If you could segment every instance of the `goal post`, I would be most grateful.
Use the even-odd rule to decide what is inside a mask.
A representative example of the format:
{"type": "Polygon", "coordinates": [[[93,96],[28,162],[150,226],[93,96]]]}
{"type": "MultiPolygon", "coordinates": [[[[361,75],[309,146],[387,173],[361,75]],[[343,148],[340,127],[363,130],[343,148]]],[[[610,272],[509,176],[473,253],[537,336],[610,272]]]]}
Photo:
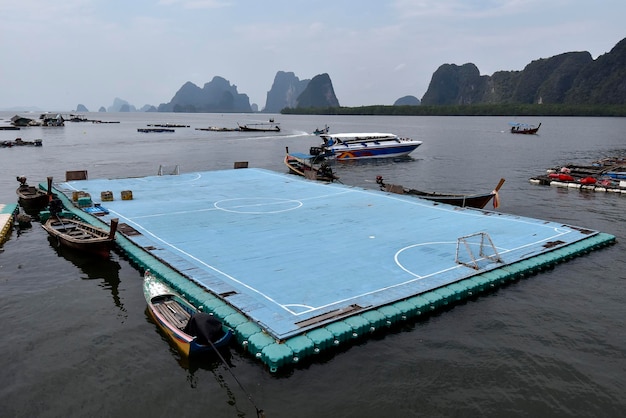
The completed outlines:
{"type": "Polygon", "coordinates": [[[455,262],[477,270],[481,270],[481,264],[484,265],[491,263],[501,263],[503,262],[499,254],[488,233],[483,232],[476,233],[457,238],[456,257],[455,262]]]}
{"type": "Polygon", "coordinates": [[[159,176],[168,175],[179,175],[179,166],[177,165],[172,165],[174,166],[168,165],[160,165],[157,173],[159,176]]]}

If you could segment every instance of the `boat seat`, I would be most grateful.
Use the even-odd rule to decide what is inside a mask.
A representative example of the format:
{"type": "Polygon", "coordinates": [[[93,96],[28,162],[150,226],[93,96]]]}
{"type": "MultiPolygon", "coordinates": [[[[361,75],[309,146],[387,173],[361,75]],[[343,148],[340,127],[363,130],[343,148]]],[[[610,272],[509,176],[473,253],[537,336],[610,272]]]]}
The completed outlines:
{"type": "Polygon", "coordinates": [[[67,235],[68,235],[74,238],[87,238],[92,236],[88,234],[83,231],[79,230],[72,230],[74,231],[70,231],[67,235]]]}
{"type": "Polygon", "coordinates": [[[188,312],[183,309],[177,302],[169,300],[162,303],[153,305],[159,312],[164,317],[178,328],[183,330],[191,316],[188,312]]]}
{"type": "Polygon", "coordinates": [[[56,230],[71,230],[76,229],[76,225],[72,224],[53,224],[52,227],[56,230]]]}

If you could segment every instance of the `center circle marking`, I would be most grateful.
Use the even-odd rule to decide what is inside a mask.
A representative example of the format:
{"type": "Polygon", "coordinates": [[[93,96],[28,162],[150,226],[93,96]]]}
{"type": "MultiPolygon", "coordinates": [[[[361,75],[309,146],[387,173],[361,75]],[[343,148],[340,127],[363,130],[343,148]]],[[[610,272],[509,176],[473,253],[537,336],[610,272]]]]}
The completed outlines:
{"type": "Polygon", "coordinates": [[[239,198],[222,200],[214,203],[214,207],[221,210],[234,213],[257,214],[264,214],[279,213],[297,209],[303,205],[302,201],[277,198],[255,197],[249,198],[239,198]]]}

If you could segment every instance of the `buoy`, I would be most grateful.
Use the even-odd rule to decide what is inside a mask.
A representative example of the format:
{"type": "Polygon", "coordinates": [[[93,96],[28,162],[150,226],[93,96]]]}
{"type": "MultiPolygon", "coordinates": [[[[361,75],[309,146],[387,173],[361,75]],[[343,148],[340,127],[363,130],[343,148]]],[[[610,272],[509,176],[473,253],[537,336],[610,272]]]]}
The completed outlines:
{"type": "Polygon", "coordinates": [[[580,182],[582,184],[594,184],[598,181],[593,177],[589,177],[591,176],[581,179],[580,182]]]}

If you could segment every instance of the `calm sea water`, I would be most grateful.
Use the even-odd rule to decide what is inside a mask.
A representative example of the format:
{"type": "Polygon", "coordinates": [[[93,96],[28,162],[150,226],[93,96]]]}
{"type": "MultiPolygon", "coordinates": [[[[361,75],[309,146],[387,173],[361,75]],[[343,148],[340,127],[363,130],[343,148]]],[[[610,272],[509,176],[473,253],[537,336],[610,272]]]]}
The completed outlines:
{"type": "MultiPolygon", "coordinates": [[[[376,189],[375,176],[382,175],[387,181],[425,190],[457,192],[489,192],[504,177],[499,211],[590,228],[615,235],[618,243],[420,321],[412,322],[385,335],[359,343],[282,376],[272,376],[256,361],[234,347],[227,356],[234,377],[218,359],[191,365],[182,360],[147,317],[140,272],[120,254],[114,253],[110,260],[97,261],[56,249],[36,222],[31,229],[14,230],[0,255],[0,417],[119,416],[256,417],[255,405],[269,417],[546,416],[621,416],[626,406],[626,297],[626,261],[622,247],[626,234],[624,215],[626,197],[531,185],[528,179],[549,167],[568,162],[584,164],[603,157],[626,154],[626,118],[540,118],[519,121],[542,124],[539,136],[509,135],[506,117],[326,117],[273,115],[283,130],[278,134],[221,133],[198,131],[193,128],[268,121],[267,115],[176,114],[91,114],[89,118],[121,122],[117,124],[68,123],[64,128],[29,128],[18,131],[0,131],[0,141],[43,139],[43,148],[0,148],[0,203],[16,203],[16,175],[25,175],[33,185],[51,176],[62,181],[67,170],[87,169],[90,178],[156,175],[159,165],[179,166],[181,172],[232,168],[234,161],[248,161],[250,166],[286,172],[282,160],[285,150],[306,151],[319,140],[309,133],[327,123],[333,132],[364,131],[392,132],[425,141],[407,160],[334,165],[344,184],[376,189]],[[192,126],[172,133],[141,134],[136,129],[150,123],[180,123],[192,126]]],[[[0,113],[3,124],[14,114],[0,113]]]]}

